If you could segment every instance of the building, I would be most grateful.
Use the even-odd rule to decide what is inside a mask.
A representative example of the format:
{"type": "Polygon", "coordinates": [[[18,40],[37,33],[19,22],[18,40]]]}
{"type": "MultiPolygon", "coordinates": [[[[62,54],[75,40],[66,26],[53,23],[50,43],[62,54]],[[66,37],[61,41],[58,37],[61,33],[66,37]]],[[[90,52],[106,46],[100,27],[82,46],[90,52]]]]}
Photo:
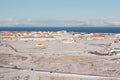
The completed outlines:
{"type": "Polygon", "coordinates": [[[91,36],[93,40],[94,39],[99,39],[97,40],[105,39],[104,35],[98,34],[100,33],[96,33],[91,36]]]}

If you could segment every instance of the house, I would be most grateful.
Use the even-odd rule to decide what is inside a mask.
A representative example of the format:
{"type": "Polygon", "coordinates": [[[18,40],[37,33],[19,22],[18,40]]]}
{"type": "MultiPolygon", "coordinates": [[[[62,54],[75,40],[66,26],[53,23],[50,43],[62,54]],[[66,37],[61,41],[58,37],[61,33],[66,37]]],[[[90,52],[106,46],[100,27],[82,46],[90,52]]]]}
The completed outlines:
{"type": "Polygon", "coordinates": [[[34,45],[37,47],[41,47],[45,46],[41,43],[34,45]]]}
{"type": "Polygon", "coordinates": [[[76,40],[74,39],[63,39],[62,42],[65,43],[76,43],[76,40]]]}
{"type": "Polygon", "coordinates": [[[96,33],[91,36],[93,40],[94,39],[99,39],[97,40],[105,39],[104,35],[97,33],[96,33]]]}
{"type": "Polygon", "coordinates": [[[120,48],[112,48],[109,52],[110,55],[115,55],[113,54],[117,55],[120,55],[120,48]]]}

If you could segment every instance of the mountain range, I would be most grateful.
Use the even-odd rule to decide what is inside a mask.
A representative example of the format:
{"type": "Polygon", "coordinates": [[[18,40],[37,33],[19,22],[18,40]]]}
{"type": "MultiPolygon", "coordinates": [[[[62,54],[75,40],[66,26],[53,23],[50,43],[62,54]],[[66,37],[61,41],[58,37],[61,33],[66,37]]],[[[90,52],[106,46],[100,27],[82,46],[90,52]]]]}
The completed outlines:
{"type": "Polygon", "coordinates": [[[25,19],[18,20],[18,19],[11,18],[7,18],[5,19],[0,19],[0,26],[3,27],[10,27],[15,26],[20,27],[24,26],[22,27],[26,26],[35,27],[33,26],[37,27],[36,26],[42,27],[46,26],[49,27],[47,26],[52,27],[50,26],[55,27],[67,26],[74,27],[75,26],[76,27],[77,26],[82,27],[86,26],[89,27],[92,26],[93,27],[102,26],[100,27],[105,26],[112,26],[112,27],[116,26],[114,27],[118,26],[116,27],[120,26],[120,19],[97,19],[83,20],[39,20],[25,19]]]}

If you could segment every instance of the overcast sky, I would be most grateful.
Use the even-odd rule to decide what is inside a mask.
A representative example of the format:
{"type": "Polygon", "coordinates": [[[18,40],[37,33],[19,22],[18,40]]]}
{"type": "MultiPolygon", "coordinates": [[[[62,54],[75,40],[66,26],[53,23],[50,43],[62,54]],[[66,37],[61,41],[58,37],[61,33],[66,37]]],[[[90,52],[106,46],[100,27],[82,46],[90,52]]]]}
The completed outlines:
{"type": "MultiPolygon", "coordinates": [[[[94,24],[96,23],[97,25],[106,23],[118,25],[120,24],[120,0],[0,0],[0,25],[7,24],[9,25],[11,23],[12,25],[14,21],[14,24],[21,23],[31,23],[32,25],[32,21],[35,20],[34,22],[37,20],[55,20],[53,21],[58,20],[69,21],[73,20],[78,21],[83,21],[82,24],[85,23],[94,24]],[[92,19],[92,23],[91,21],[92,19]]],[[[47,24],[46,22],[45,24],[47,24]]],[[[68,22],[67,24],[69,24],[68,22]]],[[[75,22],[74,24],[76,24],[75,22]]]]}

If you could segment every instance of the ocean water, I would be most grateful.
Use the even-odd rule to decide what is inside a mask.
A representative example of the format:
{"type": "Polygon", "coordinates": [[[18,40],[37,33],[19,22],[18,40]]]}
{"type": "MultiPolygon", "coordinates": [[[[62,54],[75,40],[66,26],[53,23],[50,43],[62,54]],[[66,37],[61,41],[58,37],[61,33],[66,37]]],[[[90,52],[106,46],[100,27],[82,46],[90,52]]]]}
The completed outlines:
{"type": "Polygon", "coordinates": [[[0,31],[55,31],[53,32],[58,31],[65,30],[69,32],[82,32],[93,33],[97,33],[95,32],[100,33],[120,33],[120,27],[0,27],[0,31]]]}

